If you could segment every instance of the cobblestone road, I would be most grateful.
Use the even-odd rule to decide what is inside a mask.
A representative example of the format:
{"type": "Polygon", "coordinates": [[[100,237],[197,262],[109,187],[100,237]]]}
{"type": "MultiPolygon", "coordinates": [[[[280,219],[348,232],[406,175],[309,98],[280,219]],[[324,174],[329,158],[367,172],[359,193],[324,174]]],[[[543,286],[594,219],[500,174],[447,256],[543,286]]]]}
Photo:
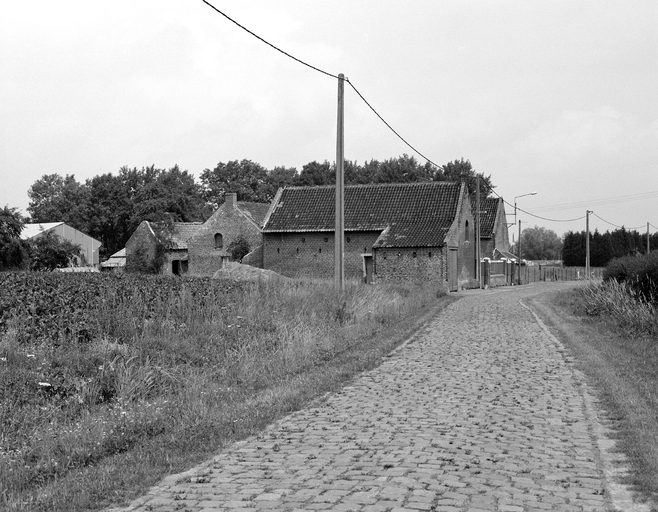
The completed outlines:
{"type": "Polygon", "coordinates": [[[586,390],[583,377],[573,369],[568,354],[537,318],[520,301],[525,296],[539,293],[548,284],[464,294],[463,298],[449,307],[374,370],[364,374],[340,392],[328,396],[313,407],[294,413],[257,436],[232,445],[203,465],[185,473],[169,477],[123,511],[252,511],[257,510],[411,511],[480,512],[649,510],[646,506],[631,503],[629,492],[616,482],[611,445],[598,419],[596,405],[586,390]]]}

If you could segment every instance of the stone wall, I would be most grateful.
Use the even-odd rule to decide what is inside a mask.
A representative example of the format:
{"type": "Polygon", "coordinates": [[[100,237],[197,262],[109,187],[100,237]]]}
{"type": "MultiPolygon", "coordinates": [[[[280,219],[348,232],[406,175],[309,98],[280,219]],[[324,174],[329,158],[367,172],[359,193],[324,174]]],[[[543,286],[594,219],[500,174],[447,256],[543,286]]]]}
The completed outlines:
{"type": "Polygon", "coordinates": [[[152,262],[156,254],[156,239],[147,221],[142,221],[126,243],[126,269],[130,270],[141,264],[152,262]]]}
{"type": "Polygon", "coordinates": [[[446,249],[439,247],[426,248],[410,248],[398,249],[392,248],[376,249],[374,253],[374,270],[375,282],[421,282],[444,283],[447,279],[447,260],[446,249]]]}
{"type": "MultiPolygon", "coordinates": [[[[334,232],[310,232],[308,233],[265,233],[263,237],[263,268],[268,269],[289,277],[309,277],[332,278],[334,274],[334,232]]],[[[364,275],[363,253],[371,253],[373,245],[379,236],[380,232],[350,232],[345,232],[345,255],[344,266],[346,279],[362,279],[364,275]]]]}

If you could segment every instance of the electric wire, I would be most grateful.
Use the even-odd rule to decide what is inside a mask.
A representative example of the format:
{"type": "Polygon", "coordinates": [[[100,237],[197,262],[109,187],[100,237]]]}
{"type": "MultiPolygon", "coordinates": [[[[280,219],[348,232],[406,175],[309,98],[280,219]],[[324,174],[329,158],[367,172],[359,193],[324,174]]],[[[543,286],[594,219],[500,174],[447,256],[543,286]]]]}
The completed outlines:
{"type": "Polygon", "coordinates": [[[242,25],[227,15],[216,7],[205,0],[200,0],[221,15],[239,27],[275,50],[298,62],[308,67],[325,75],[338,79],[338,76],[323,70],[304,61],[288,53],[267,41],[242,25]]]}
{"type": "Polygon", "coordinates": [[[595,213],[592,212],[592,215],[596,217],[602,221],[610,225],[618,228],[622,228],[630,230],[635,230],[640,229],[645,226],[643,226],[626,228],[623,226],[618,225],[611,222],[605,219],[604,219],[595,213]]]}
{"type": "Polygon", "coordinates": [[[647,199],[651,199],[658,196],[658,191],[654,191],[645,193],[622,196],[618,196],[571,203],[565,203],[533,208],[531,209],[535,212],[546,211],[551,211],[567,209],[583,208],[606,204],[611,204],[631,201],[635,201],[647,199]]]}
{"type": "MultiPolygon", "coordinates": [[[[234,24],[251,35],[275,50],[301,64],[320,73],[333,78],[346,81],[358,96],[385,125],[394,134],[406,145],[413,151],[432,165],[440,169],[441,167],[414,147],[391,126],[367,100],[349,79],[341,77],[312,65],[292,55],[276,46],[245,27],[210,3],[206,0],[200,0],[205,4],[234,24]]],[[[617,198],[603,199],[585,203],[568,203],[561,205],[557,205],[557,207],[566,207],[571,206],[575,207],[589,206],[597,204],[606,204],[615,199],[630,198],[617,201],[620,202],[641,199],[650,198],[658,192],[649,192],[651,193],[638,194],[636,199],[631,196],[620,196],[617,198]]],[[[537,215],[513,205],[504,199],[490,186],[489,190],[510,207],[514,207],[516,211],[520,211],[529,216],[542,220],[552,222],[575,222],[583,219],[587,216],[583,216],[572,219],[551,219],[537,215]]],[[[609,222],[595,214],[599,219],[613,226],[622,227],[609,222]]]]}

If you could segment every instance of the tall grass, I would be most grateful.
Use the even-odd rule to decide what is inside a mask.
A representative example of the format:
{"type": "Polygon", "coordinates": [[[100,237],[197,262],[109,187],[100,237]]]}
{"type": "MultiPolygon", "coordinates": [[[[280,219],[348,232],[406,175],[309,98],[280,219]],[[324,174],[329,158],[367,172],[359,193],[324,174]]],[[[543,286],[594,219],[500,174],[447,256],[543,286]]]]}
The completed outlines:
{"type": "Polygon", "coordinates": [[[258,392],[284,386],[287,381],[326,363],[381,330],[392,328],[407,315],[414,314],[436,301],[445,290],[424,286],[367,286],[349,283],[343,293],[337,293],[329,283],[292,281],[284,283],[259,283],[232,288],[230,299],[219,291],[199,302],[185,286],[155,300],[138,294],[116,293],[113,288],[104,288],[97,307],[87,312],[90,331],[97,334],[89,341],[69,332],[63,324],[51,340],[30,341],[21,336],[26,319],[18,315],[8,320],[0,339],[0,504],[10,510],[47,510],[56,506],[39,498],[38,488],[95,465],[112,456],[129,451],[154,439],[169,439],[171,443],[193,442],[217,428],[239,428],[236,407],[268,397],[258,392]]]}
{"type": "Polygon", "coordinates": [[[644,295],[636,290],[631,284],[611,279],[598,284],[591,284],[578,289],[581,304],[587,315],[601,317],[618,328],[627,335],[636,337],[648,335],[652,337],[658,337],[658,307],[644,295]]]}

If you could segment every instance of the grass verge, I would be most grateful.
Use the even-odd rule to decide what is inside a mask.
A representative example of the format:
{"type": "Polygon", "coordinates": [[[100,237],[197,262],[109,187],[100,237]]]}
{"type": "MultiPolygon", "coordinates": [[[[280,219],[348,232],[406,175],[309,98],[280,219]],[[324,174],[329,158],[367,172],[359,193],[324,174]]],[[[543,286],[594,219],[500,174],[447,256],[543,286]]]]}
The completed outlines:
{"type": "MultiPolygon", "coordinates": [[[[66,314],[51,321],[59,326],[55,340],[41,339],[33,343],[25,334],[31,332],[20,314],[8,319],[0,340],[2,444],[0,448],[0,506],[12,511],[56,511],[95,510],[114,504],[126,504],[168,474],[180,472],[212,456],[226,444],[258,432],[268,424],[339,387],[365,369],[371,368],[441,308],[454,300],[441,290],[418,286],[363,286],[351,283],[342,294],[335,293],[329,283],[297,282],[233,286],[225,283],[199,303],[185,286],[175,288],[163,277],[163,290],[154,301],[145,289],[138,296],[111,286],[99,309],[76,314],[87,319],[87,330],[97,334],[89,341],[65,326],[66,314]]],[[[134,285],[126,277],[120,287],[134,285]]],[[[148,284],[158,288],[158,280],[148,284]]]]}
{"type": "Polygon", "coordinates": [[[574,355],[578,368],[586,374],[605,412],[604,418],[612,429],[617,449],[626,455],[631,468],[625,482],[643,499],[654,504],[658,503],[658,339],[651,326],[654,321],[641,303],[628,301],[633,297],[620,295],[620,289],[606,284],[574,288],[534,298],[530,301],[535,309],[574,355]],[[606,303],[615,310],[602,309],[606,303]]]}

